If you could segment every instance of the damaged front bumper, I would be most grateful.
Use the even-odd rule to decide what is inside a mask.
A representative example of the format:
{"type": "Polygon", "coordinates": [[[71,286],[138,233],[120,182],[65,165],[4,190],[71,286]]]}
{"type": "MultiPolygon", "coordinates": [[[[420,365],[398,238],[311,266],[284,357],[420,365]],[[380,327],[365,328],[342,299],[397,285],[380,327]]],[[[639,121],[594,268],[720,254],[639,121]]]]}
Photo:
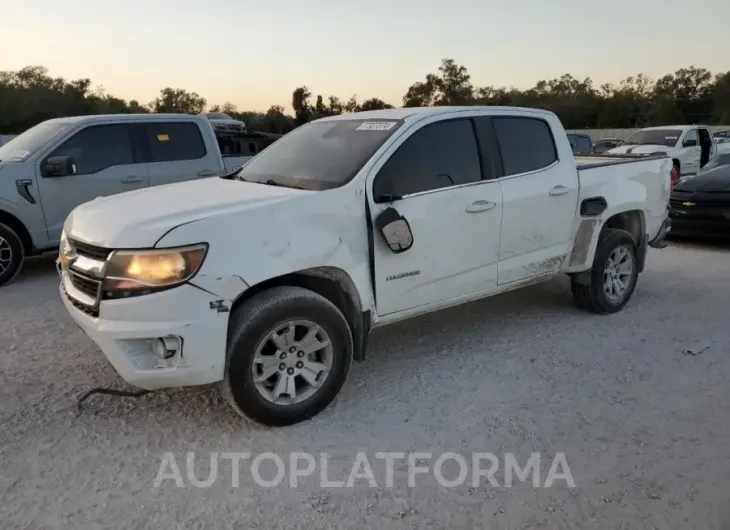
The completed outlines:
{"type": "Polygon", "coordinates": [[[218,297],[192,285],[183,285],[170,290],[133,298],[101,301],[98,317],[82,311],[70,296],[68,291],[74,292],[63,272],[60,293],[64,305],[75,322],[99,347],[121,377],[129,384],[147,390],[214,383],[223,380],[229,312],[220,310],[223,305],[218,297]]]}
{"type": "Polygon", "coordinates": [[[671,219],[667,217],[663,222],[656,236],[649,242],[649,246],[653,248],[660,249],[667,247],[666,237],[671,229],[671,219]]]}

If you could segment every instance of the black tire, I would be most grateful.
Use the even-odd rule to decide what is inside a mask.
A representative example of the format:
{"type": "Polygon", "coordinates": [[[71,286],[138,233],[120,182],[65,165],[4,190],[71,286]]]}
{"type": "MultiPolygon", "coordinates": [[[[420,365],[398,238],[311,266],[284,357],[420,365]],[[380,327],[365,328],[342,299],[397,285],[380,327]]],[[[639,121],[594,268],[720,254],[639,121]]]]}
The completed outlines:
{"type": "Polygon", "coordinates": [[[291,286],[284,286],[270,289],[257,294],[234,311],[229,326],[226,369],[222,386],[222,394],[238,413],[256,422],[269,426],[281,426],[294,424],[314,416],[327,407],[340,391],[347,377],[352,361],[354,347],[350,328],[344,316],[335,305],[321,295],[307,289],[291,286]],[[313,395],[299,403],[284,405],[275,404],[265,399],[256,387],[252,367],[256,348],[268,333],[278,325],[293,320],[308,320],[320,326],[329,337],[333,348],[332,362],[328,377],[313,395]]]}
{"type": "Polygon", "coordinates": [[[15,278],[22,268],[25,256],[24,248],[21,240],[17,233],[7,225],[0,223],[0,287],[9,283],[15,278]]]}
{"type": "Polygon", "coordinates": [[[600,234],[588,285],[583,284],[573,281],[571,285],[573,295],[577,306],[583,309],[599,314],[610,314],[620,311],[629,301],[635,289],[638,277],[638,264],[636,252],[636,244],[632,236],[624,230],[611,228],[604,228],[600,234]],[[630,284],[620,300],[612,301],[604,290],[604,270],[607,262],[612,253],[620,246],[624,246],[629,252],[633,261],[633,269],[630,278],[630,284]]]}

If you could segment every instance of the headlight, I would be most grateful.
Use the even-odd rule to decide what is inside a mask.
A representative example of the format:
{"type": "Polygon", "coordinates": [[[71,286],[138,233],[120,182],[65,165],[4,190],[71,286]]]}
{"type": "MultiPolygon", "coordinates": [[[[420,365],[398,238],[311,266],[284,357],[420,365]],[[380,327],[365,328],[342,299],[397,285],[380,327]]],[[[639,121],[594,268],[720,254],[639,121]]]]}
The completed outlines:
{"type": "Polygon", "coordinates": [[[144,294],[176,286],[187,281],[197,273],[203,262],[208,248],[206,243],[178,248],[143,250],[116,251],[110,257],[105,270],[103,288],[106,297],[131,296],[137,294],[144,294]]]}
{"type": "Polygon", "coordinates": [[[60,242],[59,247],[59,263],[63,266],[68,266],[70,259],[70,249],[65,231],[64,229],[61,234],[60,242]]]}

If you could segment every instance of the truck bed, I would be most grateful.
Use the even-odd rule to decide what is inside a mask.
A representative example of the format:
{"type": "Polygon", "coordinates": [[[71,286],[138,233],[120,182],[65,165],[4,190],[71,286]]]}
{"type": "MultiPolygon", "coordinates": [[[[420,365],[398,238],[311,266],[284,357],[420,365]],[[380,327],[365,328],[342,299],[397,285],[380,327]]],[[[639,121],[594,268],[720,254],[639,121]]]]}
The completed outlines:
{"type": "Polygon", "coordinates": [[[666,155],[616,154],[586,154],[584,155],[575,156],[575,162],[578,170],[583,170],[612,165],[631,163],[656,159],[666,158],[666,155]]]}

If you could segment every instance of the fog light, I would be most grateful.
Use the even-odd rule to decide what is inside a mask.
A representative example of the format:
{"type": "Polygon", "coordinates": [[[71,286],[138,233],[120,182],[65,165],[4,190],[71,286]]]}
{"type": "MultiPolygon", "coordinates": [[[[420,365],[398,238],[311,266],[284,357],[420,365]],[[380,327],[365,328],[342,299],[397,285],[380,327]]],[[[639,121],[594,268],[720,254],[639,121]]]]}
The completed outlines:
{"type": "Polygon", "coordinates": [[[162,360],[167,360],[179,353],[181,341],[179,337],[167,337],[163,338],[158,338],[153,341],[153,350],[157,357],[162,360]]]}

